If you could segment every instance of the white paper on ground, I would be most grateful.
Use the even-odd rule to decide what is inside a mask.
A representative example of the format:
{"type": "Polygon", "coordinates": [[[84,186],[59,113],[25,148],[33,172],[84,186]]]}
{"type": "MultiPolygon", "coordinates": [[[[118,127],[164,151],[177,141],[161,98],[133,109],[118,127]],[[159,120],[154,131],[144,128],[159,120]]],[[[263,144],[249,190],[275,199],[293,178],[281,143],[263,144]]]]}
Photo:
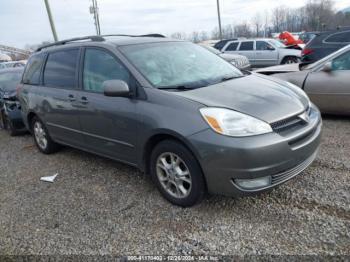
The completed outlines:
{"type": "Polygon", "coordinates": [[[51,176],[47,176],[43,177],[40,178],[41,181],[49,182],[53,183],[51,182],[54,182],[55,178],[57,177],[58,173],[55,174],[51,176]]]}

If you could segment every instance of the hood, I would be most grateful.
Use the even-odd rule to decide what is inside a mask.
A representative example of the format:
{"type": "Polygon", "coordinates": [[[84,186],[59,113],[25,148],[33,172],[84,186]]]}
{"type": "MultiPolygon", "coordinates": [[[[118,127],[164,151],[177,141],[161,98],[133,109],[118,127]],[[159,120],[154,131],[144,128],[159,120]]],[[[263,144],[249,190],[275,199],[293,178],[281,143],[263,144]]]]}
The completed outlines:
{"type": "Polygon", "coordinates": [[[275,122],[303,112],[307,107],[309,102],[307,96],[301,91],[295,89],[287,83],[283,81],[265,76],[261,76],[254,74],[239,78],[213,85],[188,91],[173,93],[175,94],[211,107],[220,107],[227,108],[250,115],[269,123],[275,122]]]}
{"type": "Polygon", "coordinates": [[[274,66],[263,68],[262,68],[255,70],[255,72],[260,73],[271,73],[269,74],[276,73],[283,73],[292,72],[296,72],[300,71],[299,66],[300,65],[296,63],[294,64],[289,64],[274,66]]]}

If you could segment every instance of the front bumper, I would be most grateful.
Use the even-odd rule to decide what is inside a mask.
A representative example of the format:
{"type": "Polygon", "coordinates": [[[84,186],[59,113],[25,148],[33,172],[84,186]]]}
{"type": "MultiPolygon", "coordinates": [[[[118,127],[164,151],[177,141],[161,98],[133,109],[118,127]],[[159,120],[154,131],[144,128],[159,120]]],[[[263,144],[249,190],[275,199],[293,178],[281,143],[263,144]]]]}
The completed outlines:
{"type": "Polygon", "coordinates": [[[263,135],[239,138],[225,136],[219,135],[210,129],[205,130],[189,137],[189,141],[197,151],[196,152],[206,180],[209,193],[231,196],[240,196],[249,195],[269,189],[285,182],[295,176],[299,174],[311,164],[316,157],[321,137],[321,130],[322,122],[320,114],[317,108],[313,106],[313,113],[308,124],[298,129],[294,129],[290,132],[277,133],[275,132],[263,135]],[[271,176],[271,184],[263,187],[250,190],[244,189],[240,187],[235,183],[235,179],[252,179],[267,176],[271,176]]]}

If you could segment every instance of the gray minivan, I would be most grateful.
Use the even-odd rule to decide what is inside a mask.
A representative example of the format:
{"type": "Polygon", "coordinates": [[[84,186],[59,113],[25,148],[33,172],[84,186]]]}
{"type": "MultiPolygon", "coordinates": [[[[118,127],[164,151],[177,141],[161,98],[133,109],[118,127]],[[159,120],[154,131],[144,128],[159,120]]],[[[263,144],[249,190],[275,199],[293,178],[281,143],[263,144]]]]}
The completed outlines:
{"type": "Polygon", "coordinates": [[[150,175],[165,198],[179,206],[191,206],[201,201],[206,192],[231,196],[249,195],[270,189],[297,175],[310,165],[316,156],[320,141],[322,121],[318,110],[298,87],[283,81],[252,73],[243,73],[226,61],[207,50],[189,42],[149,36],[95,36],[68,40],[41,47],[29,59],[18,92],[25,124],[32,131],[37,148],[46,154],[55,152],[62,145],[67,145],[126,163],[140,169],[150,175]]]}

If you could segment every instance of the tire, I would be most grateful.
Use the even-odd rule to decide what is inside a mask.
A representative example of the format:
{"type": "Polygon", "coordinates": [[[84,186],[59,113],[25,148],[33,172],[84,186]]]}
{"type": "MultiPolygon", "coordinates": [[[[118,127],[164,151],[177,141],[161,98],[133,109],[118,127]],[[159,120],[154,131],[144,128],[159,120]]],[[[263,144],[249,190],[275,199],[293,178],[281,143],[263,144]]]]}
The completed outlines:
{"type": "Polygon", "coordinates": [[[180,143],[172,140],[165,140],[156,145],[151,154],[150,163],[150,172],[152,179],[165,199],[173,204],[184,207],[189,207],[199,203],[203,200],[206,192],[206,188],[203,174],[199,165],[194,155],[184,146],[180,143]]]}
{"type": "Polygon", "coordinates": [[[39,150],[40,151],[45,154],[49,154],[57,152],[59,148],[59,145],[52,140],[45,125],[44,124],[38,117],[34,117],[32,120],[31,125],[32,132],[35,144],[39,150]]]}
{"type": "Polygon", "coordinates": [[[4,123],[5,129],[8,133],[10,136],[14,136],[18,135],[18,131],[15,128],[11,120],[10,120],[6,117],[4,117],[4,123]]]}
{"type": "Polygon", "coordinates": [[[298,58],[296,58],[298,57],[288,56],[284,58],[282,62],[282,64],[289,64],[298,63],[298,58]]]}
{"type": "Polygon", "coordinates": [[[19,133],[18,132],[15,128],[12,122],[4,113],[5,112],[0,112],[0,128],[5,130],[10,136],[15,136],[19,133]]]}

